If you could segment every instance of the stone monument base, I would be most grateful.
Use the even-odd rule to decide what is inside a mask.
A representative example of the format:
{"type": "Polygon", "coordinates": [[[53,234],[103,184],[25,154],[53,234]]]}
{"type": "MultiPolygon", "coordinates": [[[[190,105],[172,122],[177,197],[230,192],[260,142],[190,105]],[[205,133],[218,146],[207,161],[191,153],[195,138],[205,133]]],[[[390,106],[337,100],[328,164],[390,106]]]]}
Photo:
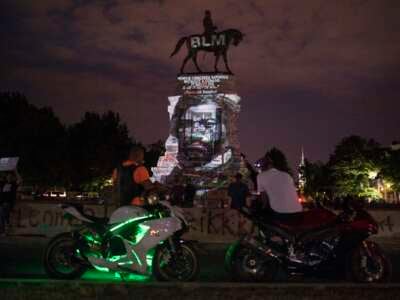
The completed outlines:
{"type": "Polygon", "coordinates": [[[226,197],[226,189],[237,172],[241,172],[246,177],[248,172],[241,157],[238,135],[238,117],[240,110],[240,98],[236,91],[234,76],[225,74],[192,74],[177,76],[177,93],[169,98],[170,133],[165,145],[166,149],[165,155],[160,158],[156,167],[152,169],[154,179],[168,185],[191,185],[196,191],[196,200],[200,203],[206,203],[217,197],[222,202],[226,197]]]}

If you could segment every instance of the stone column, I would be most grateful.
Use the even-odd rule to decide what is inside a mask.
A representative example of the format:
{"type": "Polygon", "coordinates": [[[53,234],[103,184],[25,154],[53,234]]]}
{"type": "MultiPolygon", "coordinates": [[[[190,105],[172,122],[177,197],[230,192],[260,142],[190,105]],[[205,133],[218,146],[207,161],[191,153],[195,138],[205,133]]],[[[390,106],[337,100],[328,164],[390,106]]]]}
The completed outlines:
{"type": "Polygon", "coordinates": [[[177,84],[176,95],[169,97],[170,132],[166,144],[166,154],[159,159],[157,167],[153,168],[154,179],[166,183],[173,184],[177,182],[188,181],[192,182],[198,190],[203,190],[207,192],[226,188],[232,176],[240,171],[241,164],[238,122],[241,98],[237,95],[235,80],[233,75],[219,74],[204,75],[200,74],[177,76],[177,84]]]}

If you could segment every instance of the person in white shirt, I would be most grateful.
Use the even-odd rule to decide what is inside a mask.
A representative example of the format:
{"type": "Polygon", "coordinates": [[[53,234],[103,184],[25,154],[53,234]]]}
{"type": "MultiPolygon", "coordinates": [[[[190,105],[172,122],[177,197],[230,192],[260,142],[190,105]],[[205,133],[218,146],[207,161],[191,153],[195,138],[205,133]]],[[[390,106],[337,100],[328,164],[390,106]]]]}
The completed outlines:
{"type": "Polygon", "coordinates": [[[300,212],[302,211],[302,207],[298,200],[298,197],[294,182],[291,176],[287,173],[274,168],[273,161],[269,157],[265,157],[261,163],[262,171],[257,177],[258,193],[266,198],[270,207],[274,212],[282,214],[287,214],[300,212]]]}

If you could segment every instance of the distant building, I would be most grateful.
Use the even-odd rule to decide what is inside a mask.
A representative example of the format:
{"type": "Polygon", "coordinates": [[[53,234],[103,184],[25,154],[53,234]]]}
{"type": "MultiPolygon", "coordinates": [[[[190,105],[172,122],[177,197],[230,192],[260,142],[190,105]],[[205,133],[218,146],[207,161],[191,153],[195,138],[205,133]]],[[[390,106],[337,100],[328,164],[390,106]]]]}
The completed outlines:
{"type": "Polygon", "coordinates": [[[304,172],[305,164],[305,159],[304,150],[302,146],[301,151],[301,157],[300,162],[298,168],[298,189],[301,194],[304,192],[304,188],[306,183],[306,180],[304,172]]]}
{"type": "Polygon", "coordinates": [[[400,142],[396,141],[392,142],[392,143],[390,147],[392,151],[395,151],[400,150],[400,142]]]}
{"type": "MultiPolygon", "coordinates": [[[[373,179],[373,184],[374,188],[376,188],[382,197],[383,200],[387,203],[393,203],[400,204],[400,193],[393,190],[392,187],[392,183],[388,182],[377,173],[373,179]]],[[[386,155],[390,155],[391,152],[400,150],[400,143],[396,141],[394,141],[391,145],[383,148],[384,152],[385,150],[386,155]]]]}

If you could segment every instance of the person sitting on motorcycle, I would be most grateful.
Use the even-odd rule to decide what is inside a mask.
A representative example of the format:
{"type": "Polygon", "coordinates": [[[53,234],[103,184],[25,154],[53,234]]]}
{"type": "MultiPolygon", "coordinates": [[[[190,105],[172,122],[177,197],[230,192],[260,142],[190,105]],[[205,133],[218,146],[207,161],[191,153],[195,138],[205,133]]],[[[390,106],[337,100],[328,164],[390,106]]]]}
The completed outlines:
{"type": "Polygon", "coordinates": [[[132,205],[143,206],[145,202],[142,196],[144,192],[154,189],[155,185],[150,180],[150,176],[147,168],[143,165],[144,159],[144,151],[143,147],[134,145],[130,150],[127,159],[120,164],[114,171],[112,176],[113,184],[116,188],[120,205],[120,206],[127,205],[132,205]]]}
{"type": "Polygon", "coordinates": [[[288,173],[279,170],[274,167],[274,161],[266,155],[261,162],[261,173],[257,177],[257,186],[258,192],[263,200],[263,208],[268,209],[272,212],[280,214],[290,214],[300,212],[302,211],[302,207],[298,200],[297,192],[295,186],[293,179],[288,173]]]}

